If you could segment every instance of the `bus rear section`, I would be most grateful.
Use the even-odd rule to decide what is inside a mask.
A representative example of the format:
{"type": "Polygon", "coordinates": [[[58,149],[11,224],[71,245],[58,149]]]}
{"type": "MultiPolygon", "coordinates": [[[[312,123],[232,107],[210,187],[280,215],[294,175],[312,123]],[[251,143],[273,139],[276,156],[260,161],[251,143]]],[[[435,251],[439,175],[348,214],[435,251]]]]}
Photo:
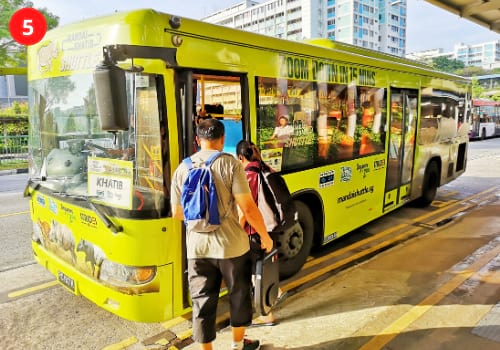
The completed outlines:
{"type": "Polygon", "coordinates": [[[470,139],[482,139],[500,136],[500,102],[498,101],[477,98],[472,100],[472,110],[469,135],[470,139]]]}

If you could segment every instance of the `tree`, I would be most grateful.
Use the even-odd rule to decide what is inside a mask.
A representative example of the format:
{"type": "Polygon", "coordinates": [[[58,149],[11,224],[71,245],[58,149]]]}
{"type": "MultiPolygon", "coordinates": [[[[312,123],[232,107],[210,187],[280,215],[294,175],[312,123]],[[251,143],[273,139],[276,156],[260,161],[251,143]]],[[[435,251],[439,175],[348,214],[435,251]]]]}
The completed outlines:
{"type": "Polygon", "coordinates": [[[477,98],[481,97],[482,94],[484,89],[482,87],[479,83],[477,77],[473,77],[471,82],[472,84],[472,96],[473,98],[477,98]]]}
{"type": "Polygon", "coordinates": [[[488,74],[488,71],[483,68],[479,66],[467,66],[462,69],[458,69],[455,73],[462,76],[468,77],[479,76],[488,74]]]}
{"type": "Polygon", "coordinates": [[[462,61],[457,60],[453,59],[449,59],[445,57],[437,57],[432,59],[432,61],[431,65],[436,69],[444,72],[453,73],[459,69],[463,69],[465,65],[462,61]]]}
{"type": "MultiPolygon", "coordinates": [[[[26,66],[26,47],[14,41],[9,32],[9,21],[13,14],[19,9],[27,7],[33,7],[33,3],[28,0],[0,0],[0,66],[7,67],[11,67],[26,66]]],[[[59,17],[51,13],[46,8],[36,9],[43,14],[47,23],[47,29],[51,29],[57,27],[59,22],[59,17]]]]}

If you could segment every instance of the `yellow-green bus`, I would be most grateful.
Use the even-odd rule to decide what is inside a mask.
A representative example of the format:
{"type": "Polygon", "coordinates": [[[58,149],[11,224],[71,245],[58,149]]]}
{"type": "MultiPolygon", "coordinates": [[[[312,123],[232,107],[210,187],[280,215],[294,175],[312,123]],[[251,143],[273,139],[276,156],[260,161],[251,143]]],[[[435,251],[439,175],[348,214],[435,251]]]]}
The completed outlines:
{"type": "Polygon", "coordinates": [[[262,36],[150,10],[138,10],[87,20],[49,31],[41,42],[29,47],[30,153],[29,185],[25,195],[30,196],[33,225],[32,247],[37,261],[55,275],[69,290],[124,318],[144,322],[164,321],[189,311],[190,302],[186,284],[183,224],[172,219],[169,204],[170,176],[182,159],[196,151],[193,132],[198,115],[205,114],[221,120],[226,128],[225,152],[234,153],[238,140],[250,139],[260,147],[264,161],[285,177],[298,209],[298,226],[274,235],[281,259],[280,271],[283,278],[300,270],[314,245],[323,245],[413,200],[428,205],[434,198],[437,188],[465,172],[469,129],[464,120],[469,104],[469,82],[461,77],[437,72],[426,66],[408,60],[326,40],[303,43],[262,36]]]}

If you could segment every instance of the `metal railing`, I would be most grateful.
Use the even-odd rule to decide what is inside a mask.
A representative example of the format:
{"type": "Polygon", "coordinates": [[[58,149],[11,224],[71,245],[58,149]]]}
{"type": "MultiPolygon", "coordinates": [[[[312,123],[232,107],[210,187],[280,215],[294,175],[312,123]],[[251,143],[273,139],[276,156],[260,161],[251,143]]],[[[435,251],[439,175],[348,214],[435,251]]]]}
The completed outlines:
{"type": "Polygon", "coordinates": [[[28,135],[18,135],[14,136],[10,135],[0,135],[0,163],[4,163],[18,161],[26,161],[28,153],[28,135]]]}

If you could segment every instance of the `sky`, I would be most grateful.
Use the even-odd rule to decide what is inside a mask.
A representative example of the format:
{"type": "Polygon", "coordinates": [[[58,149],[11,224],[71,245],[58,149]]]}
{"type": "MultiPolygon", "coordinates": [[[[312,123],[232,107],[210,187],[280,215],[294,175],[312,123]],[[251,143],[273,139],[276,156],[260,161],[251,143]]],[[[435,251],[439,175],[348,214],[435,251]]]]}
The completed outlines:
{"type": "MultiPolygon", "coordinates": [[[[474,23],[447,12],[422,0],[408,0],[407,13],[407,53],[425,50],[441,48],[446,52],[453,51],[453,45],[459,43],[472,44],[496,40],[500,40],[500,34],[496,33],[474,23]]],[[[31,0],[36,8],[46,8],[52,13],[60,17],[60,25],[117,11],[144,8],[153,8],[160,11],[195,19],[199,19],[227,7],[241,2],[241,0],[143,0],[139,1],[133,0],[87,0],[79,1],[77,6],[74,1],[62,0],[31,0]]]]}

